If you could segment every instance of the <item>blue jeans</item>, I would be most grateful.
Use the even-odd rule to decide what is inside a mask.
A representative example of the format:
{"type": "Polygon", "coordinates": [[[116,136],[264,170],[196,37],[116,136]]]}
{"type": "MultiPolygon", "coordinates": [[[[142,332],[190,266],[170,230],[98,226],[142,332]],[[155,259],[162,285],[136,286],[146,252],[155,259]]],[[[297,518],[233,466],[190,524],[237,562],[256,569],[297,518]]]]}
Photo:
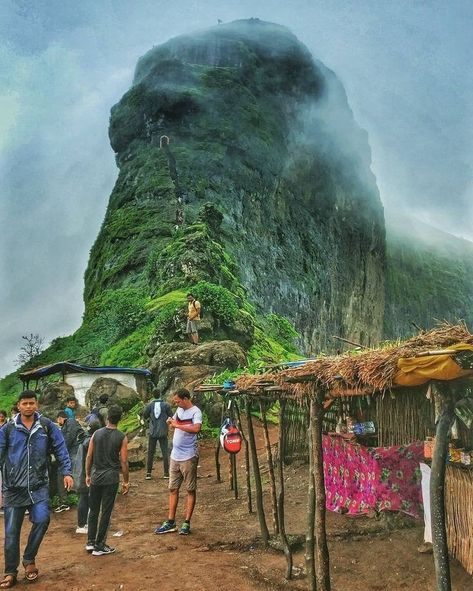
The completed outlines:
{"type": "Polygon", "coordinates": [[[33,564],[44,536],[48,528],[50,520],[50,511],[49,500],[45,500],[28,506],[16,507],[11,507],[5,506],[4,511],[5,533],[4,547],[5,563],[5,574],[17,575],[20,558],[20,535],[25,513],[28,508],[29,512],[29,519],[32,525],[23,557],[23,565],[33,564]]]}

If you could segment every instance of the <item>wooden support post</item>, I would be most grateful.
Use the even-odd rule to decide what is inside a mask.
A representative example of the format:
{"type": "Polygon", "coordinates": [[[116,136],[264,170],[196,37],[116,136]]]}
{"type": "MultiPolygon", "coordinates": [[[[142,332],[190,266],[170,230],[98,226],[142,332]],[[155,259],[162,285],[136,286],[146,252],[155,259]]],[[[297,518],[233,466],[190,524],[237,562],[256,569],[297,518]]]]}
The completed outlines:
{"type": "Polygon", "coordinates": [[[307,431],[309,458],[308,483],[307,516],[306,547],[305,558],[308,587],[308,591],[316,591],[315,558],[315,543],[314,534],[315,512],[315,497],[314,466],[313,441],[312,437],[313,424],[315,413],[315,408],[310,404],[310,413],[309,426],[307,431]]]}
{"type": "Polygon", "coordinates": [[[236,454],[231,454],[232,476],[232,482],[234,493],[234,498],[237,499],[239,498],[238,491],[237,468],[237,458],[236,454]]]}
{"type": "Polygon", "coordinates": [[[454,400],[449,385],[436,383],[434,390],[434,394],[439,404],[440,410],[440,415],[437,421],[435,447],[432,460],[430,484],[431,511],[432,534],[434,562],[436,577],[436,591],[451,591],[451,582],[445,519],[445,483],[446,463],[449,440],[449,432],[454,419],[454,400]]]}
{"type": "Polygon", "coordinates": [[[262,485],[258,459],[254,432],[251,414],[251,404],[249,396],[246,400],[246,412],[248,427],[248,437],[252,462],[255,484],[256,507],[259,520],[260,527],[263,545],[267,548],[269,539],[269,533],[266,522],[264,510],[262,485]]]}
{"type": "Polygon", "coordinates": [[[220,464],[219,460],[220,448],[221,447],[219,437],[217,437],[216,443],[215,456],[215,460],[216,474],[217,482],[221,482],[220,464]]]}
{"type": "Polygon", "coordinates": [[[330,569],[329,556],[326,531],[326,500],[324,480],[322,437],[322,421],[324,412],[323,405],[323,394],[317,391],[315,396],[311,401],[312,436],[314,463],[314,482],[316,502],[315,519],[316,555],[316,571],[317,587],[319,591],[331,591],[330,576],[330,569]]]}
{"type": "MultiPolygon", "coordinates": [[[[219,457],[221,444],[220,446],[220,438],[218,435],[217,438],[215,453],[215,458],[216,474],[217,482],[222,482],[221,477],[220,464],[219,457]]],[[[221,419],[220,424],[224,423],[223,422],[224,412],[224,407],[225,409],[224,403],[223,403],[221,415],[221,419]]]]}
{"type": "MultiPolygon", "coordinates": [[[[273,526],[274,534],[279,534],[277,498],[273,457],[271,449],[266,413],[265,404],[261,399],[259,403],[262,420],[266,453],[269,471],[270,481],[270,486],[273,515],[273,526]]],[[[281,424],[280,429],[281,431],[281,424]]]]}
{"type": "Polygon", "coordinates": [[[240,432],[244,443],[245,463],[246,488],[247,494],[247,501],[248,513],[253,514],[252,501],[251,481],[250,474],[250,469],[249,448],[248,441],[245,435],[244,431],[242,427],[241,417],[239,407],[237,403],[235,403],[235,409],[239,426],[240,432]]]}
{"type": "Polygon", "coordinates": [[[233,461],[232,454],[227,453],[228,459],[228,466],[229,486],[229,490],[234,490],[233,471],[233,461]]]}
{"type": "Polygon", "coordinates": [[[284,424],[286,400],[280,400],[279,427],[279,441],[278,445],[279,453],[278,469],[279,491],[279,496],[277,504],[277,514],[279,526],[279,530],[281,541],[287,564],[286,575],[286,579],[289,580],[292,578],[292,574],[293,560],[291,548],[288,542],[285,529],[285,518],[284,503],[285,499],[284,476],[284,465],[282,455],[282,451],[284,448],[285,426],[284,424]]]}

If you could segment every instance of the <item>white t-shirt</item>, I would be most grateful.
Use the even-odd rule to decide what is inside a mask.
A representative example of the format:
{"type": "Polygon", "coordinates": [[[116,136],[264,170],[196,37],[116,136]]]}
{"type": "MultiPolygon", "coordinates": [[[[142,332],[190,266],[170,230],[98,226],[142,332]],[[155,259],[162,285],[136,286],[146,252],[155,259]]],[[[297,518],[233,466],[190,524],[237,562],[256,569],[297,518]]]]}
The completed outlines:
{"type": "MultiPolygon", "coordinates": [[[[171,454],[171,458],[177,461],[186,461],[198,455],[197,440],[197,433],[189,433],[175,427],[173,438],[173,446],[171,454]]],[[[179,424],[187,425],[198,424],[202,424],[202,414],[199,408],[195,406],[193,406],[186,410],[179,407],[173,417],[173,419],[179,424]]]]}

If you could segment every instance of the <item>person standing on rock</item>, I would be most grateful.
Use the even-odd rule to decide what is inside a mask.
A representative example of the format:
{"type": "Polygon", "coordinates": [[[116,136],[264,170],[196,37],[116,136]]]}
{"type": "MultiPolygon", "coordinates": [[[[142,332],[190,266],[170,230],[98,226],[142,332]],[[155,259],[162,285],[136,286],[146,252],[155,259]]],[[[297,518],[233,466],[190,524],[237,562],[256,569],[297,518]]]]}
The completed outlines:
{"type": "Polygon", "coordinates": [[[188,306],[187,321],[186,334],[188,334],[190,342],[196,345],[198,344],[199,337],[198,332],[198,328],[201,318],[201,305],[199,301],[197,301],[192,293],[188,293],[187,296],[188,306]]]}
{"type": "Polygon", "coordinates": [[[169,478],[169,463],[168,440],[168,428],[167,419],[173,416],[172,410],[169,404],[162,399],[160,390],[156,388],[153,391],[154,399],[146,406],[143,412],[143,420],[149,419],[148,450],[147,462],[146,479],[150,480],[153,467],[154,457],[158,441],[162,452],[164,477],[165,479],[169,478]]]}
{"type": "Polygon", "coordinates": [[[169,426],[174,429],[173,446],[171,454],[169,490],[170,490],[168,519],[155,529],[155,534],[163,534],[177,531],[175,519],[179,498],[179,489],[184,481],[187,494],[185,512],[185,519],[179,531],[180,535],[188,535],[190,531],[190,521],[194,510],[196,499],[197,473],[198,458],[197,435],[201,431],[202,421],[202,414],[199,408],[192,403],[190,392],[186,389],[180,389],[174,394],[173,402],[178,407],[176,413],[168,421],[169,426]]]}
{"type": "Polygon", "coordinates": [[[85,549],[94,556],[100,556],[114,553],[116,549],[106,545],[106,537],[118,489],[121,471],[123,476],[122,493],[127,494],[129,490],[128,447],[126,435],[117,428],[122,415],[122,408],[117,405],[111,405],[108,411],[108,418],[106,426],[95,431],[90,441],[86,458],[86,484],[89,488],[89,511],[87,527],[88,540],[85,549]]]}
{"type": "Polygon", "coordinates": [[[0,466],[3,472],[4,480],[3,484],[5,531],[4,551],[5,559],[5,575],[0,584],[0,589],[11,588],[16,584],[20,559],[20,535],[25,513],[27,509],[32,526],[23,556],[26,580],[32,582],[38,578],[38,570],[35,564],[36,556],[50,521],[50,513],[48,463],[49,455],[52,451],[59,465],[65,489],[69,491],[73,485],[70,459],[62,433],[52,421],[39,415],[37,396],[35,392],[27,390],[20,394],[18,402],[19,414],[0,429],[0,466]]]}

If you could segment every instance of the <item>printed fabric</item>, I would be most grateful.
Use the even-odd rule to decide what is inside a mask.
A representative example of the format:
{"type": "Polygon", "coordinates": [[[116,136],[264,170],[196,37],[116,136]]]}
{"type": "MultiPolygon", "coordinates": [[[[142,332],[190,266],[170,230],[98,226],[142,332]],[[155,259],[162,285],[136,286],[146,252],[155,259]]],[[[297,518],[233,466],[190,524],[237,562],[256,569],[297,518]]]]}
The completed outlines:
{"type": "Polygon", "coordinates": [[[331,511],[359,515],[366,514],[372,510],[381,511],[385,510],[402,512],[418,518],[423,511],[419,462],[423,460],[423,442],[417,442],[404,446],[369,448],[347,441],[340,437],[323,435],[324,472],[326,493],[326,508],[331,511]]]}

